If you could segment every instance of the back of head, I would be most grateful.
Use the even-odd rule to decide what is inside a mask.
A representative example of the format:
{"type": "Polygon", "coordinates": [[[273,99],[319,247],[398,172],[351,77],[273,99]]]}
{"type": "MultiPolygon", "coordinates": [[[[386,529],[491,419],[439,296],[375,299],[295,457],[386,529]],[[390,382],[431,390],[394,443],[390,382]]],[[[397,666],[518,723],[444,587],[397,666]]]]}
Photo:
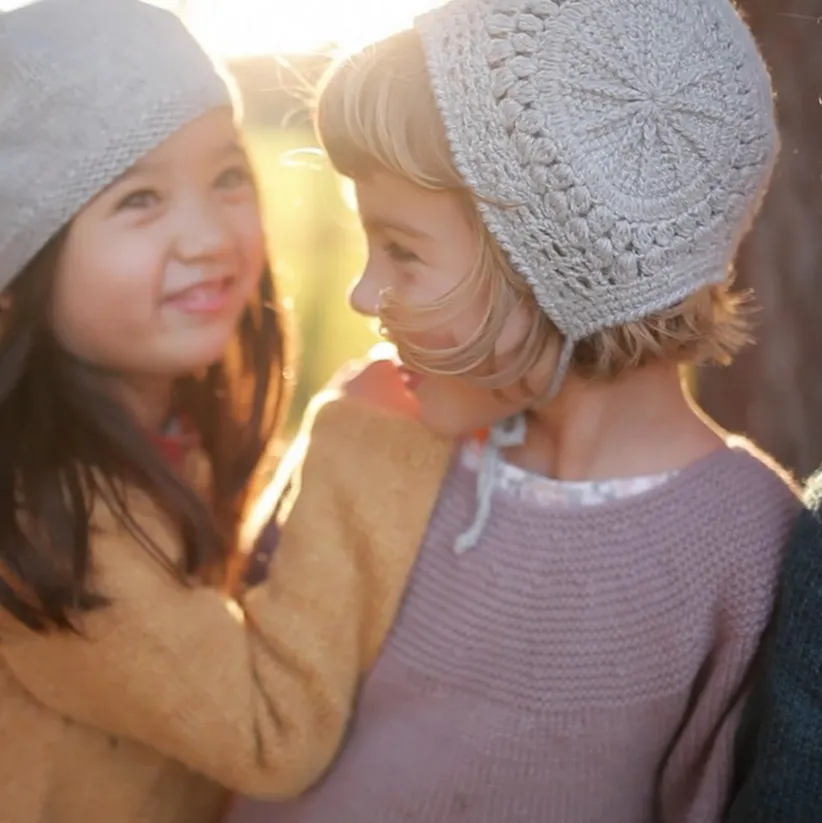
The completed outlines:
{"type": "Polygon", "coordinates": [[[462,192],[476,207],[483,229],[564,341],[564,358],[556,372],[559,380],[567,364],[594,365],[593,372],[612,376],[619,368],[595,365],[598,358],[635,366],[666,351],[681,362],[722,361],[745,340],[734,299],[728,297],[732,260],[765,192],[778,150],[770,79],[749,31],[728,0],[452,0],[417,19],[414,30],[374,46],[341,65],[326,84],[318,108],[318,131],[338,171],[355,177],[366,172],[369,162],[425,186],[462,192]]]}
{"type": "Polygon", "coordinates": [[[486,223],[533,290],[538,301],[565,335],[575,341],[604,327],[629,322],[669,306],[704,285],[722,281],[765,188],[776,156],[777,140],[769,76],[750,33],[728,0],[454,0],[417,21],[432,85],[457,168],[479,199],[486,223]]]}

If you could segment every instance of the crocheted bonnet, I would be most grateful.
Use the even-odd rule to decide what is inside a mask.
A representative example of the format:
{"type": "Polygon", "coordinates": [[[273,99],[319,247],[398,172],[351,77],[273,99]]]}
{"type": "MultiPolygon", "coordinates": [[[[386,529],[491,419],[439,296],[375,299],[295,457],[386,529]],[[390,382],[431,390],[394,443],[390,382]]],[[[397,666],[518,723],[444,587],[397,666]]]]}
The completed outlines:
{"type": "Polygon", "coordinates": [[[566,341],[554,386],[559,386],[577,342],[596,331],[637,320],[674,305],[706,285],[723,281],[766,187],[777,154],[778,140],[769,75],[749,30],[728,0],[454,0],[416,19],[432,85],[457,169],[478,198],[485,223],[566,341]]]}
{"type": "MultiPolygon", "coordinates": [[[[703,287],[723,281],[766,188],[779,149],[770,77],[750,32],[729,0],[453,0],[416,19],[435,97],[457,170],[475,193],[485,224],[531,289],[539,305],[564,336],[564,343],[548,395],[557,393],[567,372],[576,343],[597,331],[635,321],[672,306],[703,287]]],[[[476,519],[454,545],[458,554],[476,545],[490,512],[493,480],[502,448],[524,442],[525,422],[521,417],[498,424],[490,433],[478,479],[476,519]]]]}
{"type": "Polygon", "coordinates": [[[5,289],[48,240],[90,200],[138,160],[187,123],[215,107],[232,106],[235,98],[225,79],[175,14],[137,0],[41,0],[0,15],[0,292],[5,289]]]}

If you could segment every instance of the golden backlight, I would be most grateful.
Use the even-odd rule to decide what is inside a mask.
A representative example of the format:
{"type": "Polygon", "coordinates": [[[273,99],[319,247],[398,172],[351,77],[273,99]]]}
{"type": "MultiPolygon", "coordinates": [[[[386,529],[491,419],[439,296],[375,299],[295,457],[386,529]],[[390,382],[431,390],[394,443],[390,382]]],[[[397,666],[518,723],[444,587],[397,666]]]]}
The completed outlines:
{"type": "MultiPolygon", "coordinates": [[[[349,51],[409,25],[414,15],[444,0],[150,0],[157,5],[178,11],[211,51],[225,58],[242,57],[278,53],[297,53],[314,51],[330,45],[349,51]]],[[[32,0],[0,0],[0,11],[27,4],[32,0]]]]}

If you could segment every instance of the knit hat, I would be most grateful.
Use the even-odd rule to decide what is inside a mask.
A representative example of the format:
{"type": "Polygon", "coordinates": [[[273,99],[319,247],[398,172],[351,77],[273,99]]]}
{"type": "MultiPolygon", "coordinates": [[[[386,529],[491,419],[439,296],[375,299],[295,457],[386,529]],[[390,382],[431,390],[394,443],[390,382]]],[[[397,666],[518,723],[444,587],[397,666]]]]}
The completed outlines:
{"type": "Polygon", "coordinates": [[[637,320],[674,305],[703,286],[723,281],[768,181],[779,148],[769,76],[750,32],[728,0],[453,0],[414,21],[423,43],[433,90],[458,171],[476,194],[486,225],[566,340],[553,386],[556,390],[568,366],[575,343],[596,331],[637,320]]]}
{"type": "Polygon", "coordinates": [[[138,0],[41,0],[0,15],[0,292],[4,289],[50,238],[90,200],[138,160],[186,124],[214,107],[231,106],[233,97],[225,80],[176,15],[138,0]]]}

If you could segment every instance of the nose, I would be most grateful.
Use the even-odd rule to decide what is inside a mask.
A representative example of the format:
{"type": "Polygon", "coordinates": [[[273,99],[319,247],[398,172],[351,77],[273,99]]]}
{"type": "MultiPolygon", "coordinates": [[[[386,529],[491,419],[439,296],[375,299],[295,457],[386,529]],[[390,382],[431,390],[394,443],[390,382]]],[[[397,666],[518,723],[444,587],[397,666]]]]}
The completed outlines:
{"type": "Polygon", "coordinates": [[[382,288],[383,288],[369,263],[349,291],[349,303],[355,312],[367,317],[377,317],[379,312],[382,288]]]}
{"type": "Polygon", "coordinates": [[[176,230],[176,245],[178,256],[185,261],[195,261],[218,257],[228,252],[233,247],[232,234],[229,224],[218,205],[208,202],[207,198],[192,197],[178,207],[176,230]]]}

